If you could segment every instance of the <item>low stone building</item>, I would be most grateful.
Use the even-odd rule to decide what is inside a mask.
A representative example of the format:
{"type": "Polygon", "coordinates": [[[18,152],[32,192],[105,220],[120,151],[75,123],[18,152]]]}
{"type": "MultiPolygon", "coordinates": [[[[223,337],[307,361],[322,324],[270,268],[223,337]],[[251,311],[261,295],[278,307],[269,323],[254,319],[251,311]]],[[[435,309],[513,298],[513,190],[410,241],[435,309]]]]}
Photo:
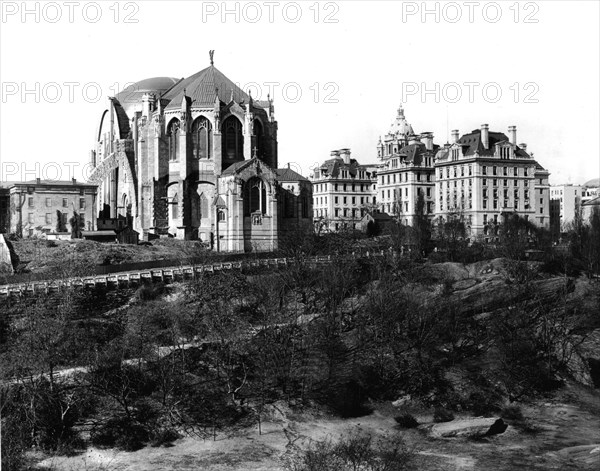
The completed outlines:
{"type": "Polygon", "coordinates": [[[77,182],[75,179],[68,181],[43,180],[39,179],[23,182],[4,182],[0,187],[0,231],[9,234],[14,234],[19,237],[45,237],[50,233],[70,232],[69,218],[76,212],[83,217],[85,230],[95,230],[97,186],[90,184],[77,182]]]}

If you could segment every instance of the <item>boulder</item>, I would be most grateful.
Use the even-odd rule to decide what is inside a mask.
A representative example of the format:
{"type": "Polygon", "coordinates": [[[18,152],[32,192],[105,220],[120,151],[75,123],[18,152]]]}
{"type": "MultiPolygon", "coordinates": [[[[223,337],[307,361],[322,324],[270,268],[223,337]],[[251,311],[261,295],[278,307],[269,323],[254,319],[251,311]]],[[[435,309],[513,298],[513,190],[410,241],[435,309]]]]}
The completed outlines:
{"type": "Polygon", "coordinates": [[[478,437],[489,436],[503,433],[507,430],[507,425],[501,418],[487,418],[479,417],[477,418],[459,419],[448,422],[433,425],[430,431],[430,435],[435,438],[471,437],[478,437]]]}
{"type": "Polygon", "coordinates": [[[399,408],[404,406],[411,401],[411,396],[409,395],[404,395],[399,398],[395,401],[392,402],[392,406],[399,408]]]}
{"type": "Polygon", "coordinates": [[[586,445],[570,447],[559,450],[556,454],[561,457],[565,458],[577,464],[594,465],[598,464],[600,461],[600,444],[594,444],[590,445],[586,445]]]}

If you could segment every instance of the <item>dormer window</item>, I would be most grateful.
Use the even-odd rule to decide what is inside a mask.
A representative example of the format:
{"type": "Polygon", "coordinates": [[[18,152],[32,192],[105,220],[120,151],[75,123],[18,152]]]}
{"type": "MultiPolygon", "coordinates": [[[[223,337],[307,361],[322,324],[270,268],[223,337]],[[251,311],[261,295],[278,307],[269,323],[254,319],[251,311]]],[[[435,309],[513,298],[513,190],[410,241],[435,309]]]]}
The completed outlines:
{"type": "Polygon", "coordinates": [[[512,147],[508,146],[503,146],[499,148],[499,150],[500,158],[506,160],[511,158],[512,156],[512,147]]]}

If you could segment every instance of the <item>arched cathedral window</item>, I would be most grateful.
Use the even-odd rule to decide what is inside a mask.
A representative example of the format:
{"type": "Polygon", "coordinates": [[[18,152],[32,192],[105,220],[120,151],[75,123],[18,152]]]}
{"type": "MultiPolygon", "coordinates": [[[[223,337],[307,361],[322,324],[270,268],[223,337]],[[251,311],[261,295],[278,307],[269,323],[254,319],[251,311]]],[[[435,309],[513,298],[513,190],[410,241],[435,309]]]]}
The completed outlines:
{"type": "Polygon", "coordinates": [[[171,205],[171,218],[174,219],[178,219],[179,217],[179,201],[178,196],[179,195],[175,194],[172,199],[170,203],[171,205]]]}
{"type": "Polygon", "coordinates": [[[228,160],[243,160],[243,146],[244,144],[242,130],[242,126],[239,120],[235,116],[231,116],[224,121],[222,126],[223,142],[223,157],[228,160]]]}
{"type": "Polygon", "coordinates": [[[247,182],[244,200],[245,215],[249,216],[250,214],[258,212],[263,214],[267,214],[267,195],[265,183],[259,178],[253,178],[247,182]]]}
{"type": "Polygon", "coordinates": [[[179,160],[179,151],[180,125],[179,120],[173,119],[169,124],[167,131],[169,160],[171,161],[175,161],[179,160]]]}
{"type": "Polygon", "coordinates": [[[197,159],[208,159],[212,158],[212,143],[213,139],[212,132],[212,127],[210,121],[204,117],[199,117],[193,122],[192,129],[193,157],[197,159]]]}

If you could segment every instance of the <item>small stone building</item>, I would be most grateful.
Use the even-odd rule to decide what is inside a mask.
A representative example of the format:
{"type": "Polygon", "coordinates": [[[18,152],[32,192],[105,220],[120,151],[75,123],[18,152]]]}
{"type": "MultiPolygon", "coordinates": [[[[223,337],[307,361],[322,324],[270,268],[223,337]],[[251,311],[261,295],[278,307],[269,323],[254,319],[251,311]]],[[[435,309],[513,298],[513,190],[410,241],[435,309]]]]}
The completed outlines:
{"type": "Polygon", "coordinates": [[[96,202],[97,188],[94,184],[81,183],[74,179],[67,181],[43,180],[39,179],[22,182],[4,182],[0,187],[0,232],[17,235],[19,237],[45,237],[51,233],[70,232],[69,220],[75,211],[84,218],[84,230],[95,230],[96,202]]]}

